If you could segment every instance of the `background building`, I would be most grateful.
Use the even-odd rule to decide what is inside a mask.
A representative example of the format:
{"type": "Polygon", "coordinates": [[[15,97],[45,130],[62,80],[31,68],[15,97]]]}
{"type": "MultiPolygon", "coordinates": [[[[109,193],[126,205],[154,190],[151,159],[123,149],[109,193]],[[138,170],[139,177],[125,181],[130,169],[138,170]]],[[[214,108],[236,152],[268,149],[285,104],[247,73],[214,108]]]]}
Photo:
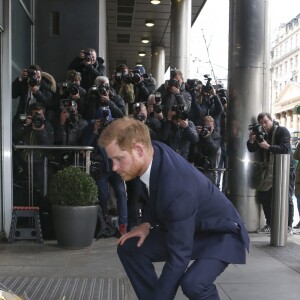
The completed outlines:
{"type": "Polygon", "coordinates": [[[300,74],[299,70],[300,48],[300,14],[299,14],[287,23],[281,25],[276,31],[272,42],[271,51],[271,95],[273,106],[273,113],[281,125],[285,126],[292,131],[300,131],[300,117],[295,107],[300,104],[300,74]]]}

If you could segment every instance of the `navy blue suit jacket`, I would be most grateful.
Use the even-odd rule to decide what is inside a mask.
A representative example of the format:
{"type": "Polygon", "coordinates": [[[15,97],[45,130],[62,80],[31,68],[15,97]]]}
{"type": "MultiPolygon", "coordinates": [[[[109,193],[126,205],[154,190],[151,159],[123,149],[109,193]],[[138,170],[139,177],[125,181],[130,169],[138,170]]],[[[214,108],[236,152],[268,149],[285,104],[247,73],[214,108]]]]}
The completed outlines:
{"type": "Polygon", "coordinates": [[[168,258],[165,264],[157,286],[156,294],[166,300],[176,289],[180,278],[189,264],[190,260],[200,258],[213,258],[229,263],[245,263],[246,257],[246,249],[249,250],[249,236],[237,211],[233,205],[225,196],[211,181],[192,165],[166,145],[159,142],[153,141],[154,153],[150,176],[150,196],[144,209],[144,220],[154,225],[159,225],[160,229],[166,231],[166,246],[168,253],[168,258]]]}

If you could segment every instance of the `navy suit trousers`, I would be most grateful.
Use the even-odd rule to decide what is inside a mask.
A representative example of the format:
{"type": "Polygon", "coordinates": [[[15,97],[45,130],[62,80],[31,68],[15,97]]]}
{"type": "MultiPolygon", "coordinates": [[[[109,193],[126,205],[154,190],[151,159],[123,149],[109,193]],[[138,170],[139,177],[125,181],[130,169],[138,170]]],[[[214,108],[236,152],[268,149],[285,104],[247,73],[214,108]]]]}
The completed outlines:
{"type": "MultiPolygon", "coordinates": [[[[153,262],[162,262],[167,260],[166,233],[158,229],[153,229],[150,233],[141,247],[137,247],[138,238],[132,238],[126,241],[124,245],[118,247],[118,254],[126,272],[137,295],[138,299],[148,300],[161,299],[165,300],[174,298],[176,294],[176,289],[174,294],[167,298],[163,295],[158,295],[156,289],[159,280],[154,267],[153,262]]],[[[190,299],[220,300],[218,292],[214,284],[215,279],[225,270],[228,264],[217,259],[197,258],[192,261],[178,283],[181,287],[185,295],[190,299]]]]}

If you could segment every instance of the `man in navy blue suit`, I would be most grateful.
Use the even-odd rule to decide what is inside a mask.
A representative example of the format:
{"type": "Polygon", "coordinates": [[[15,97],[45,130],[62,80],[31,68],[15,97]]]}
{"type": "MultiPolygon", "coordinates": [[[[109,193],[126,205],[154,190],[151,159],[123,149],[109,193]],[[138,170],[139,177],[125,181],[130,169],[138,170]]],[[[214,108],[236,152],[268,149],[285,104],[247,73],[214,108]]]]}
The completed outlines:
{"type": "Polygon", "coordinates": [[[126,181],[138,177],[147,189],[148,198],[145,204],[142,223],[135,229],[122,236],[118,243],[118,254],[128,276],[139,299],[160,300],[174,299],[177,289],[180,285],[185,295],[190,299],[217,300],[219,296],[213,281],[226,269],[229,263],[244,264],[246,260],[246,251],[249,247],[249,239],[248,234],[238,213],[230,201],[213,184],[210,180],[183,158],[166,145],[155,141],[151,142],[148,128],[140,121],[127,118],[123,118],[115,121],[104,130],[99,140],[99,144],[105,148],[108,155],[112,160],[114,170],[126,181]],[[158,278],[152,262],[165,262],[162,272],[158,278]]]}

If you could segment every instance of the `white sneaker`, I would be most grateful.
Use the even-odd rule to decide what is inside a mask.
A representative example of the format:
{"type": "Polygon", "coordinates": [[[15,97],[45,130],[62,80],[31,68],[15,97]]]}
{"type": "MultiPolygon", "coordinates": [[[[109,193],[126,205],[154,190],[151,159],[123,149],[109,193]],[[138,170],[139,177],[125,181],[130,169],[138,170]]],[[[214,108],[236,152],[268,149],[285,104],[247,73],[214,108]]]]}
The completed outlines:
{"type": "Polygon", "coordinates": [[[270,225],[265,225],[262,229],[258,229],[257,232],[257,233],[262,234],[269,234],[271,233],[271,229],[270,225]]]}

